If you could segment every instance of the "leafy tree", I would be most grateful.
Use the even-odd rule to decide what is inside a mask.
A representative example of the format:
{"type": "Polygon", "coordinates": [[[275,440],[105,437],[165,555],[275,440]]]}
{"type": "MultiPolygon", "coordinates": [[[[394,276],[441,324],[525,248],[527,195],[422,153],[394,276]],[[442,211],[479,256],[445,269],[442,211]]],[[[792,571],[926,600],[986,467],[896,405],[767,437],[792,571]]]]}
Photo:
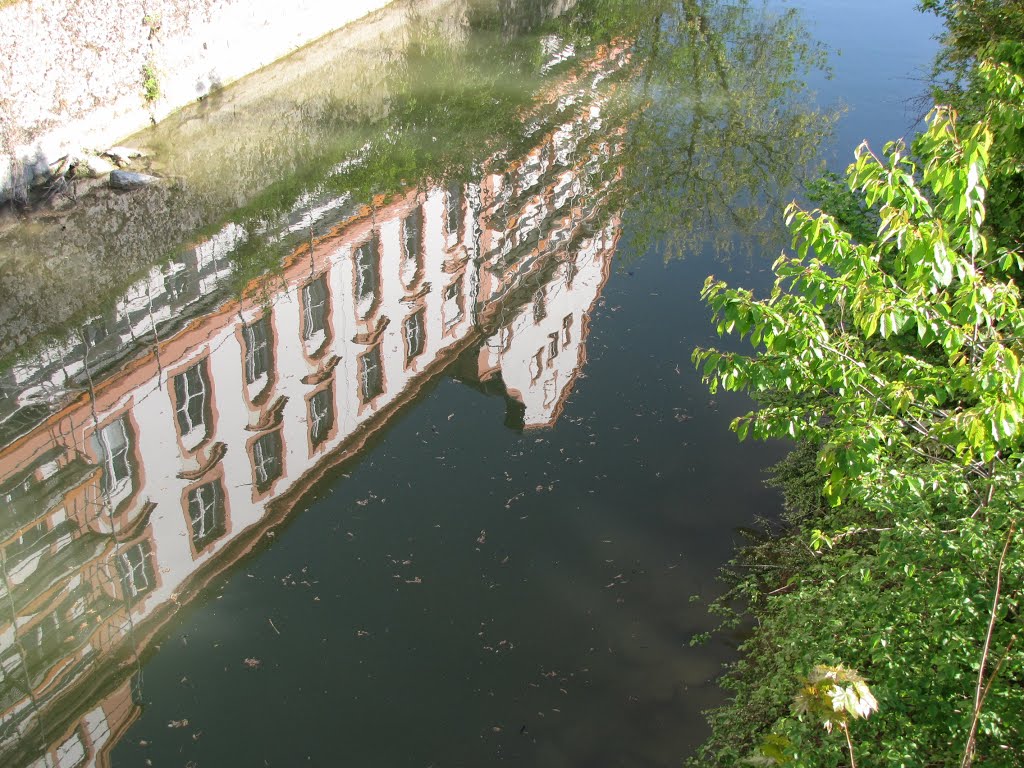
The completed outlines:
{"type": "MultiPolygon", "coordinates": [[[[1024,2],[1003,0],[921,0],[920,8],[933,12],[945,21],[945,30],[932,72],[936,99],[957,109],[964,118],[973,121],[985,119],[990,110],[1018,105],[1024,96],[1011,78],[1000,78],[1004,91],[993,90],[993,80],[988,69],[1000,68],[1021,74],[1024,70],[1024,2]]],[[[989,226],[1007,239],[1019,240],[1024,227],[1024,169],[1021,164],[1024,153],[1024,128],[1019,121],[1004,117],[996,122],[1002,134],[997,140],[989,171],[991,197],[997,204],[988,211],[989,226]]]]}
{"type": "Polygon", "coordinates": [[[1005,41],[1014,42],[1024,40],[1024,4],[1010,0],[920,0],[919,7],[936,15],[943,20],[945,31],[941,39],[943,44],[937,56],[934,73],[944,98],[948,98],[953,92],[967,97],[975,64],[996,44],[1005,41]]]}
{"type": "MultiPolygon", "coordinates": [[[[748,392],[762,401],[758,409],[732,422],[739,437],[795,437],[816,451],[812,470],[833,507],[810,532],[810,558],[771,589],[758,610],[759,627],[745,647],[761,673],[777,674],[777,680],[737,688],[737,704],[755,701],[766,720],[740,739],[747,749],[768,729],[789,764],[807,766],[841,764],[842,748],[788,716],[784,707],[800,676],[818,665],[845,662],[874,680],[880,715],[861,725],[858,757],[874,765],[1024,765],[1024,650],[1018,640],[1024,603],[1024,539],[1020,523],[1024,486],[1024,310],[1016,277],[1024,268],[1020,243],[987,224],[989,173],[1003,174],[1012,154],[1005,145],[1023,126],[1022,79],[1011,68],[991,60],[978,71],[991,105],[985,120],[961,123],[953,110],[936,107],[910,153],[902,143],[889,144],[880,156],[862,144],[846,179],[879,221],[877,231],[851,233],[832,215],[791,205],[786,213],[796,253],[778,258],[774,288],[764,299],[709,277],[702,294],[715,313],[719,333],[747,337],[755,349],[753,356],[700,348],[693,353],[710,386],[748,392]]],[[[738,752],[713,739],[702,756],[728,764],[738,752]]]]}
{"type": "Polygon", "coordinates": [[[794,700],[794,711],[797,715],[809,717],[821,723],[825,730],[830,733],[837,726],[845,736],[849,751],[851,768],[856,768],[853,743],[850,734],[851,720],[866,719],[878,709],[877,702],[864,679],[855,671],[840,665],[816,665],[804,681],[794,700]]]}

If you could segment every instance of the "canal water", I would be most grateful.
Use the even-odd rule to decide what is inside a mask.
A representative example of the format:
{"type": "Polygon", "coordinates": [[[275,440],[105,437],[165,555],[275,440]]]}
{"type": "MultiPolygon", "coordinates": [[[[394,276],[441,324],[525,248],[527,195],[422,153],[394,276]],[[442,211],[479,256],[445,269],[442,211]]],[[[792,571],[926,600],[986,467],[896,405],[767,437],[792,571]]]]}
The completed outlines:
{"type": "Polygon", "coordinates": [[[707,733],[701,711],[724,701],[715,680],[741,638],[727,635],[693,648],[689,640],[715,626],[705,604],[720,591],[715,575],[754,518],[779,510],[763,473],[786,446],[738,443],[726,426],[749,402],[707,394],[689,360],[694,346],[715,341],[698,291],[709,273],[763,291],[785,238],[780,211],[822,167],[841,170],[862,138],[877,146],[916,127],[938,25],[913,11],[914,1],[428,0],[396,4],[130,139],[161,183],[126,194],[97,188],[64,189],[30,219],[0,231],[0,529],[0,763],[21,766],[679,766],[707,733]]]}

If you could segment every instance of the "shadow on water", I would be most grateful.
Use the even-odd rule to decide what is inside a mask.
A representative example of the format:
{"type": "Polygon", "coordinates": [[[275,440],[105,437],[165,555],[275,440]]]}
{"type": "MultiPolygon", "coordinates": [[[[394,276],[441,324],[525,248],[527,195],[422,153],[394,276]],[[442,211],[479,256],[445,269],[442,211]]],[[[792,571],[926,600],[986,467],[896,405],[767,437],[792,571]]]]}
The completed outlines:
{"type": "Polygon", "coordinates": [[[709,402],[689,364],[689,351],[708,331],[694,292],[726,246],[767,230],[769,212],[807,165],[831,120],[802,103],[801,73],[819,62],[795,15],[708,0],[438,2],[428,10],[407,2],[308,48],[137,137],[169,182],[128,195],[94,194],[3,235],[4,353],[19,348],[0,373],[0,494],[3,534],[0,622],[0,754],[5,765],[210,764],[311,764],[477,765],[500,760],[540,766],[675,765],[704,733],[699,711],[721,698],[712,681],[731,649],[686,647],[709,619],[685,598],[706,591],[752,507],[774,503],[749,471],[738,478],[721,455],[758,467],[772,451],[734,448],[723,428],[735,405],[709,402]],[[643,256],[687,256],[665,273],[643,256]]]}

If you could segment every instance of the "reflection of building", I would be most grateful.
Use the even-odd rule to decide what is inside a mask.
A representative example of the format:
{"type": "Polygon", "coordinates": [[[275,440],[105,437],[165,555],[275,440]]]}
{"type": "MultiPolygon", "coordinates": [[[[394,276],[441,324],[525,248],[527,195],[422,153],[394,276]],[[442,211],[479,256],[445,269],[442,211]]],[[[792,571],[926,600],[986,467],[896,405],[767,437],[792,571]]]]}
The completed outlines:
{"type": "Polygon", "coordinates": [[[582,248],[555,266],[549,279],[538,287],[525,305],[482,345],[478,357],[478,380],[484,384],[500,380],[507,396],[514,405],[514,416],[508,425],[527,429],[554,425],[586,359],[585,341],[588,331],[590,314],[607,278],[615,240],[615,227],[610,227],[585,242],[582,248]]]}
{"type": "Polygon", "coordinates": [[[209,299],[226,269],[227,232],[194,250],[192,263],[161,270],[118,303],[112,322],[90,322],[79,338],[17,374],[22,390],[7,412],[27,420],[38,402],[39,422],[16,429],[18,437],[0,449],[2,609],[0,613],[0,755],[13,765],[73,766],[99,763],[137,713],[129,677],[141,651],[178,608],[249,551],[327,469],[351,457],[432,379],[461,357],[475,359],[480,383],[501,386],[523,412],[514,427],[536,427],[555,422],[583,361],[588,317],[608,274],[619,223],[602,205],[615,181],[618,132],[601,125],[598,81],[626,61],[625,51],[613,49],[586,66],[556,97],[568,101],[557,123],[538,133],[536,148],[509,168],[488,167],[476,181],[417,190],[357,209],[326,234],[294,250],[278,275],[252,282],[240,299],[209,299]],[[146,347],[116,370],[91,370],[104,344],[113,357],[128,339],[146,337],[146,347]],[[83,388],[68,401],[46,397],[54,377],[82,371],[83,388]]]}

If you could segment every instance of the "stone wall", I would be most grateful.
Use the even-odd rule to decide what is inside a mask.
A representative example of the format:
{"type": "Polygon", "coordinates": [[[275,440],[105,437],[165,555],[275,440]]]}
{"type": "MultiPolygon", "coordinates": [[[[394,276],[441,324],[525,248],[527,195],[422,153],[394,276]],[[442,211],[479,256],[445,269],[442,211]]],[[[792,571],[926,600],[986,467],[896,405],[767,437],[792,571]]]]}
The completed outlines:
{"type": "Polygon", "coordinates": [[[0,9],[0,175],[0,202],[23,194],[28,183],[58,158],[84,149],[101,150],[178,109],[336,29],[387,4],[389,0],[135,0],[19,0],[0,9]]]}

